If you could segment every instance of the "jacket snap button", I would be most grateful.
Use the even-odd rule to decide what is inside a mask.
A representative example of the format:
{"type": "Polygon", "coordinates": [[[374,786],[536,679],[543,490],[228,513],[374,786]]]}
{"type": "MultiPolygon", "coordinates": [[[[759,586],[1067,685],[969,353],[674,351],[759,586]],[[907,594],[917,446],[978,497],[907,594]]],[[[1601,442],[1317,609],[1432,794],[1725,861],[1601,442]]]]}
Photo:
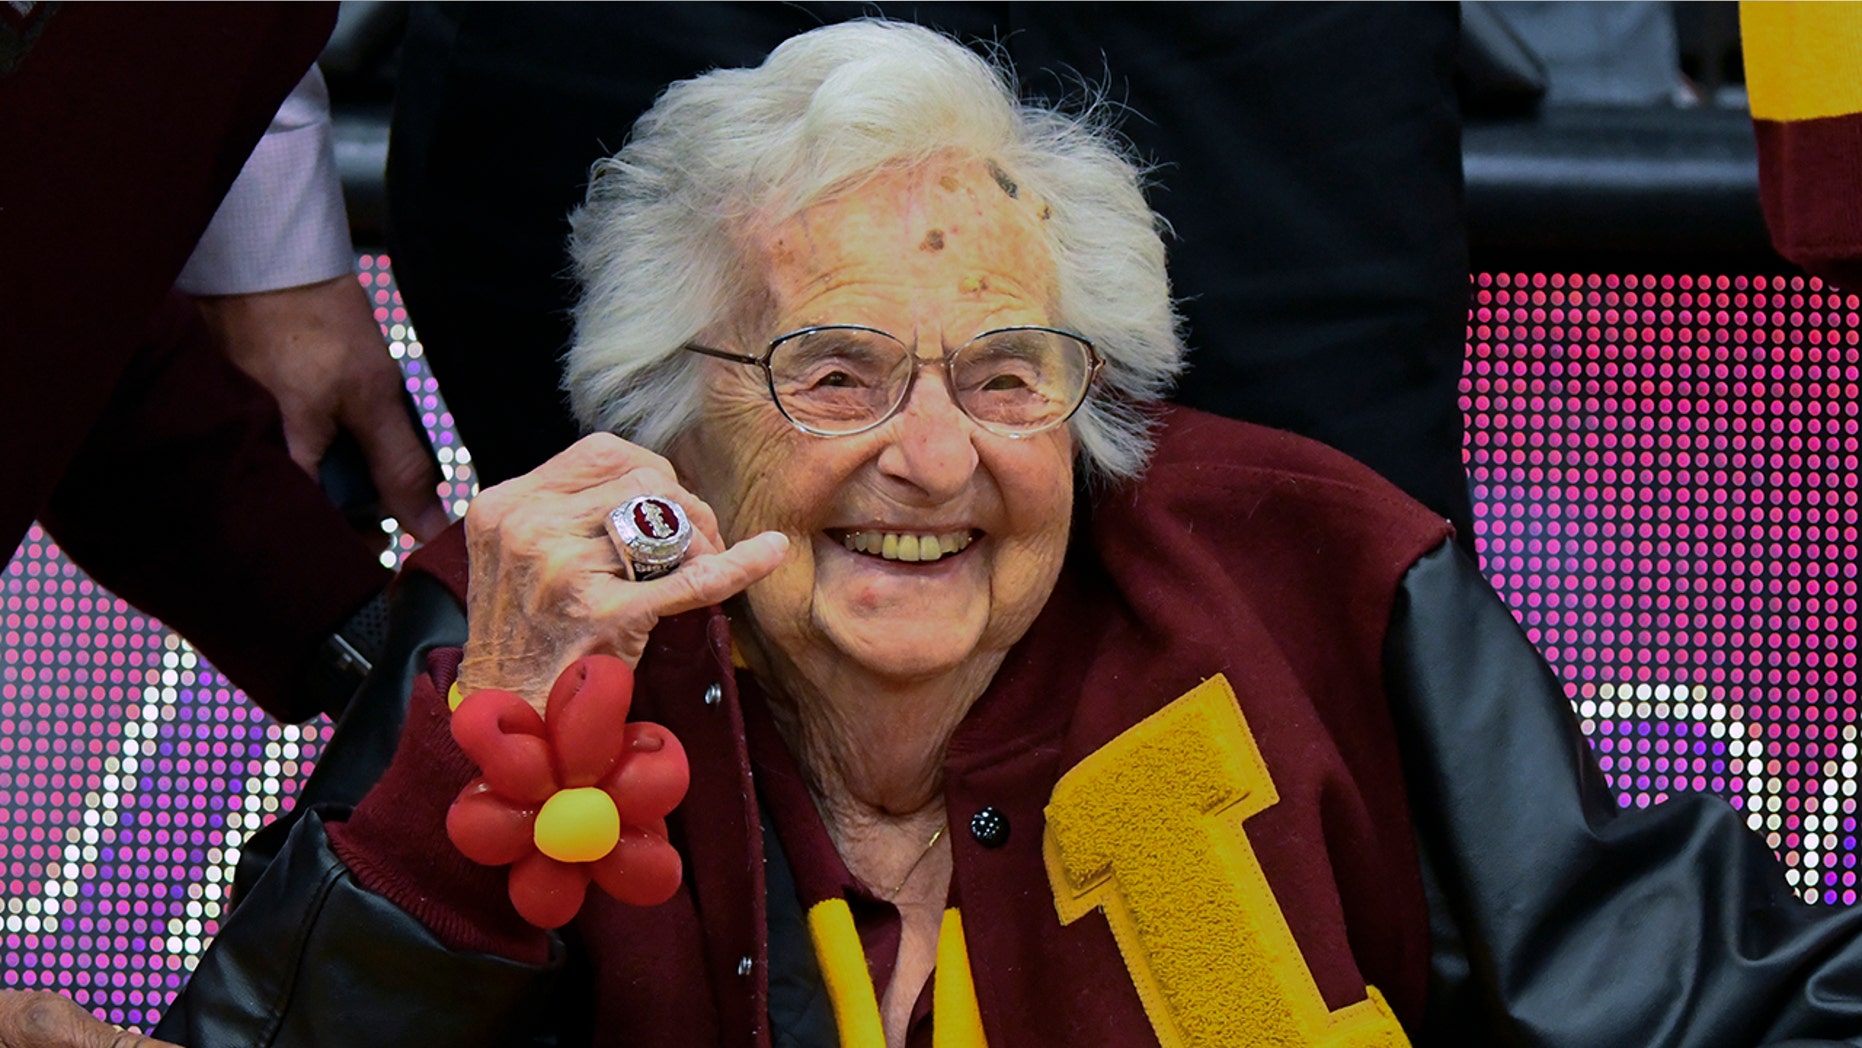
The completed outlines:
{"type": "Polygon", "coordinates": [[[717,706],[721,701],[722,696],[721,685],[715,682],[708,686],[704,694],[703,700],[706,706],[717,706]]]}
{"type": "Polygon", "coordinates": [[[753,968],[753,962],[750,957],[746,956],[739,959],[736,973],[740,976],[745,976],[749,975],[753,968]]]}
{"type": "Polygon", "coordinates": [[[991,806],[982,809],[972,816],[969,826],[972,835],[977,842],[987,848],[999,848],[1007,842],[1010,831],[1009,821],[999,810],[991,806]]]}

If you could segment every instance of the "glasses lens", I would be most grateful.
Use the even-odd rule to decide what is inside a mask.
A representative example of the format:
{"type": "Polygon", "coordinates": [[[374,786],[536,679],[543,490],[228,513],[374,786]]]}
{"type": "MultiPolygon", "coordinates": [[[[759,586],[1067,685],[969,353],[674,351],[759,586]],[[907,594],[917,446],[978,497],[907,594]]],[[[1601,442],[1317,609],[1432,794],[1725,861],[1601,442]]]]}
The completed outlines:
{"type": "Polygon", "coordinates": [[[1010,432],[1028,432],[1051,426],[1066,418],[1083,401],[1091,375],[1090,351],[1085,341],[1061,332],[1029,327],[988,333],[962,347],[951,366],[951,381],[963,411],[986,426],[1010,432]]]}
{"type": "Polygon", "coordinates": [[[871,425],[887,415],[905,389],[912,371],[908,348],[886,334],[861,329],[825,327],[803,332],[782,341],[772,349],[769,365],[777,402],[791,419],[806,428],[826,434],[851,433],[871,425]]]}

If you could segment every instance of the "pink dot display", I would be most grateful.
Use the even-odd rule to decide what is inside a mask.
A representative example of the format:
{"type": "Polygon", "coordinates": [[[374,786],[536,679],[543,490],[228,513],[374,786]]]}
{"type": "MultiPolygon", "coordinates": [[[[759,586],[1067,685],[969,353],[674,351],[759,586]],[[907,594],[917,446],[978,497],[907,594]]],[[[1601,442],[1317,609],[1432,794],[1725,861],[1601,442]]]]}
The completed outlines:
{"type": "Polygon", "coordinates": [[[1805,277],[1510,273],[1475,274],[1461,402],[1468,426],[1465,450],[1483,569],[1564,681],[1575,710],[1624,806],[1645,807],[1679,792],[1706,791],[1724,796],[1783,859],[1798,894],[1815,904],[1855,902],[1856,648],[1859,423],[1856,396],[1862,377],[1858,330],[1862,300],[1805,277]]]}

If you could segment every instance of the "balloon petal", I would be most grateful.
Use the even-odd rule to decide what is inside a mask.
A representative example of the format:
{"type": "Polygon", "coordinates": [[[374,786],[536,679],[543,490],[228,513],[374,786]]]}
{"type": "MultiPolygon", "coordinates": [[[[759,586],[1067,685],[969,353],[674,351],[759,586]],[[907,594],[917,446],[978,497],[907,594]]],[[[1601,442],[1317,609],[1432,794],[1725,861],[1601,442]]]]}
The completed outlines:
{"type": "Polygon", "coordinates": [[[632,699],[633,673],[624,661],[611,655],[592,655],[576,660],[558,677],[550,693],[546,721],[550,735],[557,774],[564,789],[593,786],[612,771],[621,758],[624,744],[623,728],[632,699]]]}
{"type": "Polygon", "coordinates": [[[510,897],[519,915],[534,926],[553,930],[570,922],[581,908],[589,879],[588,869],[581,865],[564,864],[539,853],[533,853],[512,866],[508,888],[510,897]]]}
{"type": "Polygon", "coordinates": [[[682,878],[682,861],[677,851],[662,838],[633,827],[623,827],[618,843],[607,856],[587,866],[596,884],[618,901],[634,906],[653,906],[664,902],[676,893],[682,878]]]}
{"type": "Polygon", "coordinates": [[[488,688],[467,697],[451,717],[452,735],[466,755],[472,759],[497,791],[516,801],[539,803],[557,790],[543,720],[532,707],[511,692],[488,688]]]}
{"type": "Polygon", "coordinates": [[[626,725],[626,749],[618,768],[600,784],[614,799],[623,824],[647,825],[669,814],[683,799],[690,782],[689,764],[681,743],[667,728],[650,722],[637,722],[626,725]]]}
{"type": "Polygon", "coordinates": [[[534,825],[538,808],[513,802],[496,791],[486,779],[480,778],[472,782],[458,795],[448,812],[446,824],[449,838],[466,857],[482,865],[499,866],[512,864],[534,850],[534,825]]]}

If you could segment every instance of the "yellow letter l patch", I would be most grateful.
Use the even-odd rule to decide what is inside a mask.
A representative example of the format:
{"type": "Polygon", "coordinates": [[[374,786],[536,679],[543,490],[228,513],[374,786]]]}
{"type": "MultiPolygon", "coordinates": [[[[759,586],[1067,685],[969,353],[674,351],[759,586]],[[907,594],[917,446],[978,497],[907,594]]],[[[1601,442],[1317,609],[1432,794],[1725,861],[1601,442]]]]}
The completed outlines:
{"type": "Polygon", "coordinates": [[[1131,728],[1065,773],[1047,805],[1044,856],[1061,923],[1069,925],[1094,909],[1103,909],[1151,1024],[1164,1048],[1231,1048],[1243,1046],[1354,1048],[1407,1046],[1407,1038],[1378,990],[1368,987],[1368,999],[1335,1011],[1328,1010],[1241,826],[1244,820],[1278,802],[1275,786],[1226,678],[1218,674],[1131,728]]]}

